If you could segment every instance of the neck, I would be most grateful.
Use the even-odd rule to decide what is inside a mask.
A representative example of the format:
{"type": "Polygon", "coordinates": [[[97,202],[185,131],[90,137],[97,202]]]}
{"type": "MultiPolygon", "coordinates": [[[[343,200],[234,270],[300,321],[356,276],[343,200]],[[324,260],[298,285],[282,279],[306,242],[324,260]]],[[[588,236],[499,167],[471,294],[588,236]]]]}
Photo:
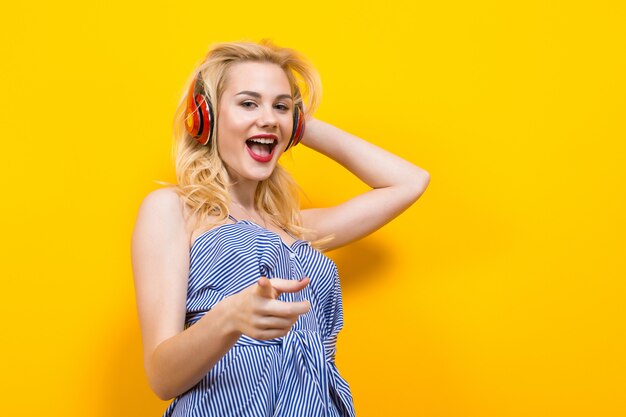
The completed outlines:
{"type": "Polygon", "coordinates": [[[255,210],[254,197],[254,193],[250,194],[251,193],[241,193],[237,192],[231,188],[229,191],[231,201],[243,207],[247,210],[253,211],[255,210]]]}
{"type": "Polygon", "coordinates": [[[251,210],[255,210],[254,198],[259,182],[247,180],[240,178],[235,178],[229,175],[229,180],[234,183],[228,187],[228,192],[232,201],[238,203],[246,209],[251,210]]]}
{"type": "Polygon", "coordinates": [[[240,219],[244,218],[248,218],[254,222],[267,228],[267,223],[265,217],[262,212],[256,209],[254,203],[254,193],[256,189],[252,189],[252,192],[241,185],[239,183],[238,186],[231,186],[229,190],[231,200],[231,204],[229,210],[232,212],[234,208],[236,212],[241,213],[236,218],[240,219]]]}

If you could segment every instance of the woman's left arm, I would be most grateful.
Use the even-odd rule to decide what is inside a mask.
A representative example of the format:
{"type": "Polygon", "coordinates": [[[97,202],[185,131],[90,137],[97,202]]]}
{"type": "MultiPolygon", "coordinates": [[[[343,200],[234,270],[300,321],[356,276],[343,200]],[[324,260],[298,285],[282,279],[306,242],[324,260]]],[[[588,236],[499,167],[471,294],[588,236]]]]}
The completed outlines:
{"type": "Polygon", "coordinates": [[[303,225],[316,233],[315,239],[333,234],[334,239],[323,248],[327,250],[333,249],[368,235],[398,216],[420,197],[429,184],[430,176],[427,171],[383,149],[323,121],[313,118],[307,122],[304,136],[301,143],[331,158],[343,166],[373,189],[334,207],[307,209],[302,211],[303,225]]]}

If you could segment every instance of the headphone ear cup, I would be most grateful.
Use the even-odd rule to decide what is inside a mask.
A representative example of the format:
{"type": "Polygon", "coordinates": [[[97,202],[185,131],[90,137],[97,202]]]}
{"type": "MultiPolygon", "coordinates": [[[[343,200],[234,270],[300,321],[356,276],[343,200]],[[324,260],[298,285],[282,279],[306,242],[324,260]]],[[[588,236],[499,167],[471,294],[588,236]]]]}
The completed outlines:
{"type": "Polygon", "coordinates": [[[205,95],[201,94],[196,94],[195,100],[198,109],[197,113],[200,117],[200,127],[198,133],[194,137],[200,144],[205,145],[208,143],[212,135],[213,127],[213,114],[211,105],[205,95]]]}
{"type": "Polygon", "coordinates": [[[302,104],[300,103],[294,108],[293,123],[293,128],[291,137],[285,151],[294,146],[298,144],[301,140],[304,134],[305,128],[305,119],[303,111],[302,104]]]}
{"type": "Polygon", "coordinates": [[[199,74],[191,86],[187,96],[187,104],[185,120],[185,126],[190,135],[202,145],[206,145],[209,141],[212,135],[214,120],[212,106],[205,94],[195,92],[199,90],[199,86],[202,82],[199,74]]]}
{"type": "Polygon", "coordinates": [[[195,138],[198,134],[201,127],[201,115],[198,107],[194,97],[195,81],[191,86],[188,92],[187,97],[187,104],[185,116],[185,126],[190,135],[195,138]]]}

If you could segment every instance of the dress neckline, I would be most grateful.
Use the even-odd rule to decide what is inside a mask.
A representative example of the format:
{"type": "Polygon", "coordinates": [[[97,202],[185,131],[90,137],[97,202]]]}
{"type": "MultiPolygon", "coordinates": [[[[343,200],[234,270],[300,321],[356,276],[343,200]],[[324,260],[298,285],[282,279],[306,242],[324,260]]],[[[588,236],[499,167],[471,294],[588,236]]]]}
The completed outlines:
{"type": "Polygon", "coordinates": [[[209,235],[213,232],[218,230],[226,226],[235,226],[239,224],[247,224],[252,225],[278,238],[282,245],[288,249],[293,252],[295,247],[299,244],[305,244],[310,246],[310,242],[305,240],[298,239],[294,237],[286,231],[294,240],[291,244],[287,244],[282,238],[279,234],[260,225],[250,220],[238,220],[229,214],[229,218],[235,223],[225,223],[212,228],[198,235],[193,242],[190,247],[190,251],[192,251],[194,247],[199,240],[204,237],[209,235]]]}

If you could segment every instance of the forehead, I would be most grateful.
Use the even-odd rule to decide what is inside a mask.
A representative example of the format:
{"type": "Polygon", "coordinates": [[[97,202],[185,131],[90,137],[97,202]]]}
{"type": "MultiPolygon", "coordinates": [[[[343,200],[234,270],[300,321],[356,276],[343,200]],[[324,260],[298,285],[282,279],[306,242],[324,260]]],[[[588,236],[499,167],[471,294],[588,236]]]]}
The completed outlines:
{"type": "Polygon", "coordinates": [[[242,62],[231,66],[226,77],[225,94],[232,95],[244,90],[259,92],[263,95],[268,95],[291,94],[291,90],[288,78],[282,68],[275,64],[270,63],[248,62],[242,62]]]}

